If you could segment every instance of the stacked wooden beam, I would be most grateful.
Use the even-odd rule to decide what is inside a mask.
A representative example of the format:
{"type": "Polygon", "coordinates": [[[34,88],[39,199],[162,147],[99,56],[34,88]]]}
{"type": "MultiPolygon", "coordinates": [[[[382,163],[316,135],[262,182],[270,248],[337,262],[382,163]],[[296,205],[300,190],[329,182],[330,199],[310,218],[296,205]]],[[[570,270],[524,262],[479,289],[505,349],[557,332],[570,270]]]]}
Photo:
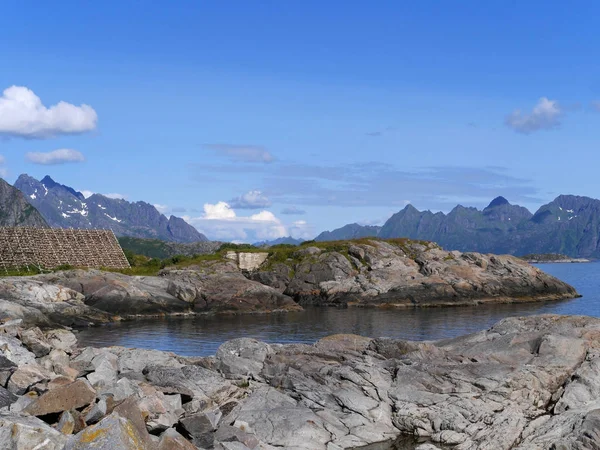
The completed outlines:
{"type": "Polygon", "coordinates": [[[99,268],[103,267],[122,269],[130,266],[117,239],[111,230],[72,229],[59,229],[20,227],[0,227],[0,268],[6,270],[14,268],[26,268],[35,267],[39,269],[52,269],[62,265],[70,265],[76,267],[99,268]]]}

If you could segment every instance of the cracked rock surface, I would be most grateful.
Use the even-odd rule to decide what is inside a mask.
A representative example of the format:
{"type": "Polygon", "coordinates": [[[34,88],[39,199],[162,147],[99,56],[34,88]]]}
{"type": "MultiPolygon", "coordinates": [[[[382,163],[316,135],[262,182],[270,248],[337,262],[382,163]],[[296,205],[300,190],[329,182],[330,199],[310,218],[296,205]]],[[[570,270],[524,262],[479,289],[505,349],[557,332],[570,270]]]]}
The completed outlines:
{"type": "Polygon", "coordinates": [[[578,450],[600,448],[600,319],[582,316],[545,315],[504,319],[488,330],[450,340],[418,342],[344,335],[329,336],[312,345],[300,344],[276,345],[245,338],[225,342],[214,357],[188,358],[162,351],[119,348],[77,348],[73,334],[67,330],[24,329],[16,320],[0,326],[0,448],[91,449],[95,448],[144,449],[297,449],[316,450],[417,448],[421,450],[448,449],[539,450],[543,449],[578,450]]]}

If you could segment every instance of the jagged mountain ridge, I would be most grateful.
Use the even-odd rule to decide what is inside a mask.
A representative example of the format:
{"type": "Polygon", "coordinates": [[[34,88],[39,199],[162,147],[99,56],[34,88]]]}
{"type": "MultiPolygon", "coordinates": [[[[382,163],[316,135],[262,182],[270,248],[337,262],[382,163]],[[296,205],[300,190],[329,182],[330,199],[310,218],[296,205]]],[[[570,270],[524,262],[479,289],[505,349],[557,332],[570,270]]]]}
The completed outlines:
{"type": "Polygon", "coordinates": [[[12,186],[4,180],[0,178],[0,226],[5,226],[9,227],[16,226],[48,227],[48,225],[40,213],[31,205],[27,201],[22,192],[12,186]]]}
{"type": "Polygon", "coordinates": [[[420,211],[410,204],[388,219],[380,230],[353,224],[319,235],[316,240],[350,239],[360,235],[387,238],[404,237],[435,241],[446,249],[490,253],[522,255],[532,253],[561,253],[573,257],[600,258],[600,200],[572,195],[561,195],[553,201],[541,207],[533,214],[524,207],[510,204],[504,197],[497,197],[484,210],[458,205],[447,214],[440,212],[420,211]],[[324,239],[327,235],[334,237],[324,239]]]}
{"type": "Polygon", "coordinates": [[[162,214],[152,205],[142,201],[132,202],[121,199],[110,198],[100,194],[93,194],[87,198],[81,193],[68,186],[55,182],[51,177],[47,176],[40,181],[23,173],[15,183],[15,187],[25,195],[25,199],[40,212],[50,226],[65,228],[87,228],[110,229],[118,236],[128,236],[144,238],[151,238],[174,242],[186,242],[208,241],[206,237],[182,219],[174,216],[167,217],[162,214]]]}
{"type": "Polygon", "coordinates": [[[314,240],[318,241],[344,240],[349,239],[356,239],[364,237],[378,237],[382,227],[380,226],[360,225],[356,223],[352,223],[331,231],[325,231],[319,234],[314,240]]]}
{"type": "Polygon", "coordinates": [[[284,244],[291,245],[299,245],[304,242],[304,239],[297,239],[290,236],[286,236],[279,238],[275,239],[256,242],[251,245],[258,247],[267,247],[284,244]]]}

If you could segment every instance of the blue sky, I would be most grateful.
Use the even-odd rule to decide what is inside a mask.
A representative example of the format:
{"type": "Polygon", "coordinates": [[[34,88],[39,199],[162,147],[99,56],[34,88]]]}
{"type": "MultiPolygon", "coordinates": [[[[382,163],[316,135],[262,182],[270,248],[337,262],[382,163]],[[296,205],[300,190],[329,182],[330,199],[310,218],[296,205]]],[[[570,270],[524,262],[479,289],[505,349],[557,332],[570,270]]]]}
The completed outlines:
{"type": "Polygon", "coordinates": [[[10,183],[22,172],[40,178],[46,174],[79,190],[123,195],[130,201],[142,200],[159,205],[164,212],[183,216],[211,238],[245,240],[290,234],[307,238],[350,222],[379,223],[410,202],[420,209],[447,211],[457,203],[482,207],[498,194],[533,210],[563,192],[600,198],[597,176],[600,125],[600,76],[598,18],[600,5],[592,2],[471,2],[312,2],[132,2],[24,2],[4,2],[0,41],[0,91],[18,86],[0,97],[0,171],[10,183]],[[71,107],[52,111],[60,101],[71,107]]]}

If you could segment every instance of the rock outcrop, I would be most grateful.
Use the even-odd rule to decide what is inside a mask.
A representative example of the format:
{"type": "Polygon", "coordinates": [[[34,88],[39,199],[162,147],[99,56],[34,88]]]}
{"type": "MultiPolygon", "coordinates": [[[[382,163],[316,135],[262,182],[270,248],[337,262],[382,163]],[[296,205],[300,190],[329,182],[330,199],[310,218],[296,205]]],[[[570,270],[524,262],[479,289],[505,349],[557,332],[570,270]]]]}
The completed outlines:
{"type": "Polygon", "coordinates": [[[524,450],[551,449],[579,450],[599,448],[600,320],[588,317],[547,315],[505,319],[486,331],[450,340],[417,342],[334,334],[311,345],[271,345],[250,339],[238,339],[224,343],[213,358],[185,358],[166,352],[121,348],[76,348],[73,334],[64,330],[23,329],[13,322],[0,327],[0,448],[161,450],[172,449],[288,449],[333,450],[367,448],[470,449],[524,450]]]}
{"type": "Polygon", "coordinates": [[[85,296],[78,292],[63,285],[56,285],[34,277],[0,277],[0,319],[22,319],[26,325],[35,325],[48,326],[54,323],[71,326],[86,326],[111,321],[111,314],[89,306],[85,304],[85,296]]]}
{"type": "MultiPolygon", "coordinates": [[[[29,283],[37,283],[50,289],[57,289],[76,297],[91,311],[101,311],[111,320],[148,316],[185,315],[203,313],[234,313],[292,311],[303,309],[289,297],[268,286],[246,278],[233,262],[225,263],[218,262],[201,268],[193,267],[182,269],[173,268],[166,270],[159,276],[132,276],[96,270],[71,270],[36,276],[6,279],[6,286],[22,279],[29,283]]],[[[0,277],[0,298],[2,298],[2,287],[3,279],[0,277]]],[[[14,294],[10,299],[18,297],[14,294]]]]}
{"type": "Polygon", "coordinates": [[[133,276],[97,270],[70,270],[34,276],[0,278],[0,318],[22,318],[26,324],[47,326],[53,323],[72,326],[84,326],[137,317],[223,313],[229,314],[298,311],[305,305],[330,306],[391,307],[450,306],[495,302],[517,302],[567,299],[579,296],[574,288],[515,257],[444,251],[435,244],[423,241],[362,239],[355,241],[300,246],[272,251],[211,256],[195,265],[165,267],[157,276],[133,276]]]}
{"type": "Polygon", "coordinates": [[[269,265],[249,274],[250,278],[278,289],[297,300],[300,304],[374,306],[446,306],[472,304],[488,302],[513,302],[572,298],[577,296],[576,290],[570,286],[515,257],[444,251],[435,244],[425,241],[364,239],[356,241],[335,243],[322,247],[302,246],[287,259],[277,264],[269,265]]]}

